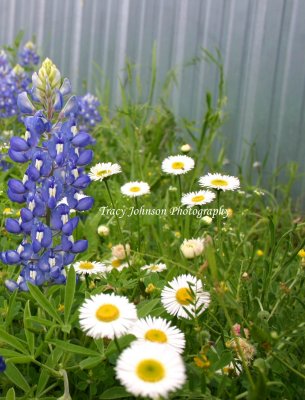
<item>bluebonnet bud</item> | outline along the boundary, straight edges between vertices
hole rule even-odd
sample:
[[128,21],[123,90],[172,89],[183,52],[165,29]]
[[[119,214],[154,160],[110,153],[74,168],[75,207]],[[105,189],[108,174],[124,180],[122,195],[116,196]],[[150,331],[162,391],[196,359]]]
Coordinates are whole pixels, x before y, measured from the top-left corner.
[[32,67],[36,65],[38,65],[40,58],[38,54],[36,52],[36,47],[34,43],[30,41],[28,41],[19,53],[20,64],[24,67]]
[[97,123],[101,122],[102,118],[98,109],[100,107],[100,103],[97,97],[89,93],[81,97],[78,97],[79,110],[78,121],[80,130],[89,131],[96,126]]
[[24,137],[11,137],[9,155],[14,162],[27,164],[26,172],[21,180],[13,178],[8,181],[8,197],[13,201],[23,204],[19,219],[7,218],[5,226],[7,231],[20,236],[21,240],[17,249],[0,252],[0,258],[4,264],[21,266],[21,271],[17,281],[8,280],[4,283],[9,290],[28,290],[27,282],[38,285],[48,282],[57,283],[65,283],[65,266],[73,262],[76,254],[86,251],[88,244],[86,239],[75,240],[73,234],[79,222],[79,216],[71,217],[71,211],[88,211],[92,206],[94,201],[92,197],[85,195],[82,191],[90,184],[90,180],[83,167],[92,161],[93,152],[85,147],[93,143],[92,137],[83,130],[79,131],[76,124],[77,110],[75,96],[65,102],[65,96],[72,90],[67,78],[61,83],[60,72],[50,59],[46,59],[37,73],[33,73],[33,89],[28,93],[19,94],[18,103],[22,111],[31,114],[24,118],[25,132]]
[[2,356],[0,356],[0,372],[4,372],[6,368],[6,365],[4,360]]

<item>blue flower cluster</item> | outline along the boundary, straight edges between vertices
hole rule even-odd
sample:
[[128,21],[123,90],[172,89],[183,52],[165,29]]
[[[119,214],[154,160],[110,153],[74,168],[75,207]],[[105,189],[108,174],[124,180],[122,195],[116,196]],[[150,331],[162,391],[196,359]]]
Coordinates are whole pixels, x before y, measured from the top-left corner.
[[98,98],[88,92],[87,94],[81,97],[78,97],[79,110],[78,121],[80,128],[88,131],[95,127],[97,123],[101,122],[102,118],[98,109],[100,105]]
[[40,285],[46,282],[65,283],[65,266],[73,262],[75,255],[86,250],[88,245],[87,239],[74,240],[73,233],[79,222],[79,216],[71,216],[72,211],[85,211],[91,208],[94,201],[92,197],[83,194],[83,190],[89,185],[90,179],[83,168],[92,161],[93,151],[85,147],[92,144],[92,137],[86,132],[78,129],[75,123],[78,110],[78,103],[75,96],[70,97],[65,104],[65,98],[71,91],[70,82],[65,78],[62,83],[60,73],[51,60],[46,59],[37,73],[33,74],[32,81],[31,100],[25,91],[18,96],[18,104],[22,113],[31,114],[23,119],[26,130],[24,137],[12,137],[8,154],[13,161],[20,163],[29,163],[22,180],[12,179],[8,181],[8,196],[12,201],[26,205],[20,210],[20,219],[8,218],[5,225],[7,231],[22,236],[21,242],[16,250],[10,250],[0,253],[1,262],[10,265],[17,265],[21,267],[20,275],[16,281],[6,280],[6,287],[11,290],[19,289],[28,290],[27,282]]
[[24,67],[28,67],[32,68],[37,65],[39,64],[40,58],[38,54],[36,52],[36,48],[34,43],[30,41],[28,42],[27,42],[19,53],[20,64]]
[[[7,55],[4,50],[0,50],[0,118],[9,118],[18,115],[17,99],[19,94],[24,91],[27,91],[30,83],[31,82],[30,75],[33,71],[34,66],[38,64],[39,58],[35,51],[35,47],[32,42],[28,42],[24,47],[19,54],[20,64],[16,64],[14,67],[11,66]],[[26,71],[23,67],[27,67]]]

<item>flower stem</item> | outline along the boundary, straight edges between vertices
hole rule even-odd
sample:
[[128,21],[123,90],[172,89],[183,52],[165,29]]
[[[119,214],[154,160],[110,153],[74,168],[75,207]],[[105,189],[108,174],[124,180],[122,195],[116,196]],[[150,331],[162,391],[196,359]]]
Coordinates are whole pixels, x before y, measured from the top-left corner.
[[[119,219],[116,213],[115,212],[115,216],[117,225],[121,238],[124,249],[125,250],[126,258],[129,267],[130,267],[130,263],[128,254],[126,248],[126,246],[124,238]],[[106,188],[106,189],[108,193],[113,209],[116,209],[115,204],[108,185],[107,179],[104,180]]]
[[136,196],[135,199],[135,206],[138,211],[137,216],[137,227],[138,243],[137,250],[139,253],[141,245],[140,228],[140,220],[139,209],[138,200]]

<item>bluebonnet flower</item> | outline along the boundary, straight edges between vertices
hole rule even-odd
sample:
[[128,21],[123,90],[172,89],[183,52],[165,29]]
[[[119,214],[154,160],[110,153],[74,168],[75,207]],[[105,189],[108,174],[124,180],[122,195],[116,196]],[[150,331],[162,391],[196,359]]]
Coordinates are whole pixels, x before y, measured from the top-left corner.
[[27,282],[38,285],[48,282],[65,283],[65,273],[64,266],[71,264],[77,254],[87,250],[88,244],[86,239],[75,240],[73,234],[79,222],[79,216],[71,216],[71,211],[88,211],[92,206],[94,201],[92,197],[84,195],[83,190],[90,184],[90,179],[83,168],[92,161],[93,151],[85,147],[93,142],[88,132],[78,130],[76,123],[78,104],[73,96],[65,103],[65,97],[71,90],[70,83],[65,79],[62,84],[60,72],[50,59],[46,59],[37,73],[33,73],[33,87],[31,91],[31,99],[26,92],[20,94],[18,98],[19,109],[30,115],[24,118],[25,132],[24,137],[12,137],[10,143],[9,156],[15,162],[28,164],[22,180],[13,178],[8,181],[8,196],[12,201],[23,204],[19,219],[7,218],[5,225],[6,231],[21,236],[21,242],[17,249],[0,252],[1,261],[9,265],[17,265],[21,267],[20,275],[16,281],[8,280],[4,283],[9,290],[28,290]]
[[2,356],[0,356],[0,372],[4,372],[6,368],[6,365],[4,360]]
[[97,123],[101,122],[102,118],[100,114],[98,109],[100,105],[98,98],[88,92],[87,94],[83,96],[78,98],[79,109],[78,122],[80,130],[89,131],[96,126]]
[[28,41],[19,53],[20,64],[24,67],[32,67],[39,64],[40,57],[39,56],[36,52],[36,47],[34,43],[30,41]]

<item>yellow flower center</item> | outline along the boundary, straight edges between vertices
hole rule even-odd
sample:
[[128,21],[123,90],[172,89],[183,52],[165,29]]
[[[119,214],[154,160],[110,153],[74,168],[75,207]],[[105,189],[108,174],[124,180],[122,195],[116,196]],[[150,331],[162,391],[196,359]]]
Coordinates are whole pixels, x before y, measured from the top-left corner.
[[145,382],[149,382],[152,383],[161,381],[165,376],[165,370],[163,366],[159,361],[152,359],[147,359],[143,360],[138,364],[136,372],[139,378]]
[[139,192],[140,191],[140,187],[138,186],[132,186],[134,187],[130,187],[129,191],[130,189],[130,192]]
[[157,329],[149,329],[145,334],[145,339],[148,340],[152,342],[165,343],[167,342],[167,338],[166,334],[162,331]]
[[158,271],[159,270],[159,266],[157,265],[153,265],[148,268],[152,271]]
[[215,186],[228,186],[228,182],[226,180],[220,179],[215,179],[211,181],[211,184]]
[[104,322],[110,322],[114,321],[119,318],[120,313],[118,308],[115,305],[111,304],[105,304],[101,306],[100,306],[96,312],[96,316],[99,321]]
[[189,288],[181,288],[177,290],[176,295],[176,299],[180,305],[189,305],[193,300],[193,296]]
[[80,269],[86,270],[90,270],[94,269],[94,267],[93,263],[92,263],[88,261],[84,261],[86,262],[81,262],[79,266]]
[[193,203],[194,202],[195,203],[203,201],[205,197],[202,195],[198,195],[196,196],[195,196],[191,199]]
[[172,164],[172,168],[175,169],[183,169],[184,167],[184,163],[180,161],[176,161],[178,162],[173,162]]
[[119,259],[116,259],[112,260],[111,264],[113,268],[117,268],[121,266],[121,260]]
[[111,170],[101,170],[97,172],[97,176],[101,177],[107,174],[110,174],[111,172]]

